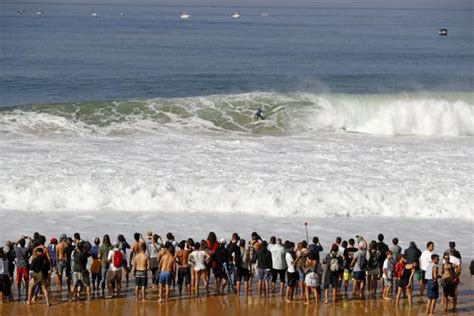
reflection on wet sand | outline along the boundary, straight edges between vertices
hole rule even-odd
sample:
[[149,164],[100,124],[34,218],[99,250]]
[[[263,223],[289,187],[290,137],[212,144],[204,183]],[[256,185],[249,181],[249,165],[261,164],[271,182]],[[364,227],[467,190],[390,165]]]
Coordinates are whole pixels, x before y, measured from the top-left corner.
[[[0,315],[30,316],[43,315],[59,316],[78,315],[155,315],[172,316],[179,315],[206,316],[223,315],[227,316],[240,315],[252,316],[263,315],[270,315],[274,316],[287,315],[313,316],[318,315],[373,315],[412,316],[424,314],[426,305],[425,298],[415,296],[413,308],[409,308],[406,300],[401,300],[401,306],[395,307],[393,301],[385,301],[380,298],[352,299],[351,295],[345,296],[335,304],[316,304],[304,305],[302,300],[287,303],[276,294],[268,300],[262,298],[241,296],[240,298],[233,294],[229,295],[192,298],[183,297],[180,301],[175,295],[168,304],[160,304],[156,302],[158,296],[155,292],[149,296],[146,302],[135,302],[133,296],[133,287],[127,288],[120,299],[94,299],[90,302],[71,303],[67,302],[64,292],[61,300],[53,287],[52,306],[48,307],[39,303],[30,306],[16,302],[0,305]],[[465,265],[459,292],[458,313],[447,312],[442,315],[474,315],[474,279],[469,276],[468,267]],[[438,300],[437,313],[441,315],[439,301]],[[148,289],[150,294],[152,289]]]

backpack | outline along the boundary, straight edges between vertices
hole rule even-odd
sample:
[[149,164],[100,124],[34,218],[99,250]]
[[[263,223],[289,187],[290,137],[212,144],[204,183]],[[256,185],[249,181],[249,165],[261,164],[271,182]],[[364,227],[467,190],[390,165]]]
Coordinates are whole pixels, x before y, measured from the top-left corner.
[[123,253],[119,250],[115,251],[114,251],[112,259],[113,266],[116,268],[121,268],[123,264]]
[[73,271],[76,272],[82,272],[83,270],[84,255],[83,253],[74,251],[73,256],[72,254],[73,260]]
[[470,269],[470,272],[471,276],[474,275],[474,260],[471,260],[469,271]]
[[306,274],[305,279],[305,284],[309,287],[319,287],[321,282],[320,281],[320,277],[317,273],[313,272],[310,272]]
[[38,273],[42,271],[44,265],[45,257],[44,255],[40,255],[33,259],[30,266],[30,270],[36,273]]
[[316,260],[319,256],[319,246],[315,244],[310,244],[308,248],[308,258],[312,260]]
[[330,259],[329,263],[329,267],[331,272],[339,272],[341,270],[339,258],[337,255],[333,255]]
[[358,257],[359,265],[360,269],[363,271],[367,269],[367,261],[366,257],[364,253],[362,253],[362,255]]
[[371,252],[368,263],[368,267],[369,269],[373,269],[378,268],[378,265],[379,253],[380,252],[376,251],[372,253]]

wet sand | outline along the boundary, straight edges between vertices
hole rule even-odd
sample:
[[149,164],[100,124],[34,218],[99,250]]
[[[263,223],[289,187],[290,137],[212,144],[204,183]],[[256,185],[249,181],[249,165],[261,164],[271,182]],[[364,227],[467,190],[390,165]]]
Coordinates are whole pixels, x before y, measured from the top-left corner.
[[[14,302],[0,305],[0,315],[47,315],[56,316],[79,315],[152,315],[178,316],[185,315],[199,316],[236,315],[254,316],[259,315],[354,315],[403,315],[412,316],[424,314],[426,300],[418,295],[414,297],[414,307],[409,309],[407,301],[403,299],[399,307],[394,306],[394,301],[385,301],[379,298],[362,300],[347,298],[334,304],[326,304],[322,303],[306,305],[300,300],[287,303],[276,294],[268,300],[252,296],[248,298],[244,295],[238,297],[234,294],[226,295],[179,299],[173,295],[171,301],[167,303],[157,303],[157,293],[148,288],[147,302],[134,302],[133,287],[125,288],[121,298],[107,299],[94,299],[90,302],[83,301],[79,303],[61,302],[53,286],[52,306],[48,307],[41,303],[30,305]],[[444,315],[474,315],[474,279],[469,275],[468,266],[465,265],[459,290],[458,309],[457,313],[450,312],[446,313],[441,312],[440,306],[441,298],[437,302],[436,313]],[[414,293],[419,293],[417,286]]]

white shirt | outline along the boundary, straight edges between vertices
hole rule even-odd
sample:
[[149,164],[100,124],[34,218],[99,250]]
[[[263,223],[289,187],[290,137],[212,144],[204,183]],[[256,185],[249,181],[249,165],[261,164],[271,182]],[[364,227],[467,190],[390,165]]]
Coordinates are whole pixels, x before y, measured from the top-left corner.
[[383,277],[385,279],[392,279],[393,275],[394,265],[394,260],[392,259],[388,259],[388,258],[384,260],[383,267],[383,272],[384,270]]
[[432,252],[428,250],[424,250],[421,255],[419,260],[420,262],[420,267],[422,271],[426,271],[430,262],[431,262],[431,258]]
[[202,270],[206,270],[207,268],[204,261],[205,256],[205,252],[202,250],[196,250],[198,251],[193,251],[190,255],[189,259],[190,261],[194,261],[194,270],[197,271]]
[[[122,270],[122,266],[118,267],[115,267],[113,263],[113,256],[115,251],[121,251],[119,250],[110,250],[108,254],[108,258],[107,258],[111,263],[109,269],[112,271],[120,271]],[[123,258],[125,261],[125,256]],[[123,253],[122,254],[123,256]]]
[[290,273],[294,273],[296,272],[295,267],[293,262],[294,260],[290,253],[286,253],[285,257],[287,266],[287,271]]
[[283,246],[278,244],[274,244],[276,245],[269,245],[268,249],[271,253],[272,257],[272,268],[278,270],[283,270],[287,269],[287,265],[285,259],[285,250]]
[[0,275],[8,275],[8,261],[6,260],[0,259]]
[[[450,260],[449,258],[450,263],[452,263],[454,265],[461,265],[461,260],[458,258],[454,256],[450,255]],[[443,263],[445,263],[445,260],[443,260]]]

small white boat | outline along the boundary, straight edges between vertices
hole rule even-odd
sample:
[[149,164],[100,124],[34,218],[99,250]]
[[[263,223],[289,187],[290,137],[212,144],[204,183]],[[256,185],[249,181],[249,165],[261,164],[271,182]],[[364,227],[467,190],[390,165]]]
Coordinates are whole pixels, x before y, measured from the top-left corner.
[[444,28],[443,28],[441,29],[440,29],[438,33],[440,37],[441,36],[447,36],[448,34],[448,29]]
[[269,13],[267,12],[262,12],[260,15],[260,16],[265,17],[269,16]]
[[96,12],[92,12],[91,15],[91,16],[95,16],[94,17],[98,15]]
[[232,18],[236,19],[240,18],[240,14],[237,12],[233,14],[232,17]]
[[41,10],[39,10],[35,13],[38,15],[42,15],[45,13]]
[[190,15],[184,12],[183,12],[181,16],[179,17],[182,19],[189,19],[190,17]]
[[122,11],[120,14],[121,17],[125,16],[125,15]]

